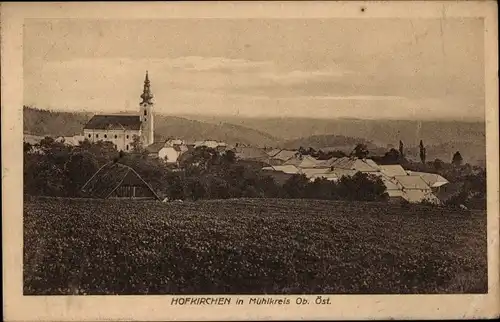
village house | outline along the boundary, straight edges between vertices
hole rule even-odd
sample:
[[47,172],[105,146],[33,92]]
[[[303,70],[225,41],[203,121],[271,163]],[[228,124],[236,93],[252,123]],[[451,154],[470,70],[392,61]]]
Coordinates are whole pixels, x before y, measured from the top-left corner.
[[138,114],[94,115],[84,127],[83,136],[88,140],[92,142],[103,141],[108,141],[113,143],[118,150],[123,151],[131,151],[135,137],[139,138],[141,143],[146,147],[154,143],[154,133],[153,96],[151,92],[148,73],[146,73],[143,90]]
[[225,151],[227,148],[227,143],[214,140],[203,140],[201,141],[197,141],[193,143],[193,147],[195,148],[200,147],[205,147],[214,149],[220,152]]
[[164,142],[157,142],[150,145],[146,148],[146,152],[147,150],[149,156],[163,160],[167,163],[172,163],[170,164],[176,163],[181,155],[187,151],[188,151],[188,147],[187,147],[182,140],[168,140]]
[[110,162],[100,168],[85,184],[82,189],[86,196],[94,198],[105,199],[152,199],[161,200],[152,187],[134,170],[128,166],[120,163]]
[[413,203],[426,201],[433,203],[440,203],[440,200],[436,197],[435,193],[439,192],[438,188],[445,185],[449,182],[443,177],[432,173],[416,172],[406,171],[401,165],[379,165],[370,159],[361,159],[352,157],[332,158],[328,160],[321,161],[309,156],[294,155],[280,165],[275,165],[267,166],[262,168],[263,172],[273,177],[277,182],[284,183],[286,179],[296,174],[304,175],[311,181],[321,178],[331,181],[337,181],[344,177],[350,177],[359,172],[379,177],[386,187],[386,191],[391,198],[403,199]]
[[80,142],[84,141],[85,137],[82,135],[77,135],[73,136],[60,136],[55,139],[55,142],[62,143],[72,146],[76,146],[80,144]]

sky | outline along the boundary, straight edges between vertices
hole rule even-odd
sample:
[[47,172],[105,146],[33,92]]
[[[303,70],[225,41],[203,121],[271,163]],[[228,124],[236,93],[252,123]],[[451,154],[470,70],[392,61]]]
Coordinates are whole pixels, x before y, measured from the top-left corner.
[[23,50],[24,58],[24,104],[46,109],[108,113],[138,110],[145,72],[148,69],[157,113],[176,115],[192,114],[258,117],[305,117],[336,118],[340,117],[410,119],[484,119],[484,61],[483,20],[474,18],[421,19],[340,19],[175,19],[153,20],[86,20],[82,19],[46,20],[25,20]]

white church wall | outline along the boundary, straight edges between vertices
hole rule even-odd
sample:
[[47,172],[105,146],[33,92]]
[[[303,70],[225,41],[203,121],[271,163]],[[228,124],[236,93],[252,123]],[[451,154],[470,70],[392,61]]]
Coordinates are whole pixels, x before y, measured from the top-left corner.
[[104,141],[108,141],[113,143],[119,151],[121,150],[126,152],[132,150],[132,144],[134,135],[141,136],[141,131],[125,130],[98,130],[84,129],[84,138],[91,142]]

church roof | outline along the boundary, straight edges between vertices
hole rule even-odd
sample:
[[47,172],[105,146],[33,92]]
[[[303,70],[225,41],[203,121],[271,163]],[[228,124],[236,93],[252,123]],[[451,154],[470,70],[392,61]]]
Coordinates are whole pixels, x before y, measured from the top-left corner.
[[85,126],[84,129],[103,130],[119,129],[128,130],[139,130],[141,127],[141,123],[140,116],[136,115],[94,115]]

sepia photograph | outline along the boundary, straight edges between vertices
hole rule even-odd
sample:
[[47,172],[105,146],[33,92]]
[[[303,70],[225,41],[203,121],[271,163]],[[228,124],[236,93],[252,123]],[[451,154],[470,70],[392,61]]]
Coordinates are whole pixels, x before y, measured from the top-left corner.
[[[498,111],[487,112],[487,52],[484,16],[381,16],[370,18],[304,15],[285,18],[277,16],[217,17],[190,16],[119,18],[44,16],[23,18],[19,43],[21,67],[19,131],[23,147],[16,166],[22,222],[22,297],[35,298],[168,295],[167,306],[286,305],[334,305],[334,295],[492,295],[489,265],[488,213],[492,214],[498,229],[498,185],[492,197],[488,181],[498,181],[498,161],[498,146],[489,147],[487,124]],[[360,15],[370,12],[370,3],[359,3],[352,8]],[[2,122],[8,114],[2,101]],[[2,88],[9,76],[2,73]]]

